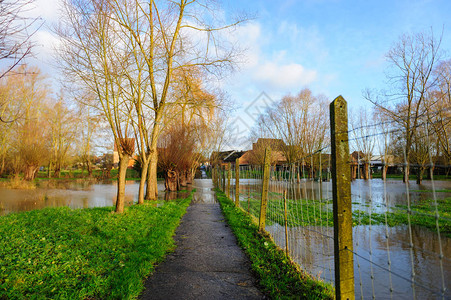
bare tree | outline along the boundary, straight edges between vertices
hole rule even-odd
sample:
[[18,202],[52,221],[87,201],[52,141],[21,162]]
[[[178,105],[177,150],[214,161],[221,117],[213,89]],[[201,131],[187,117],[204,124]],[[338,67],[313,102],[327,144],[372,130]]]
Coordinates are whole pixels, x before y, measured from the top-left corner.
[[32,19],[25,17],[23,13],[29,9],[29,6],[34,0],[0,0],[0,60],[2,63],[6,62],[7,68],[0,72],[0,78],[4,77],[24,60],[24,58],[30,55],[33,45],[31,37],[35,31],[32,30],[32,25],[36,23],[38,19]]
[[386,56],[392,67],[387,75],[392,87],[392,92],[383,95],[383,99],[376,98],[367,91],[365,97],[388,115],[393,120],[397,122],[403,131],[404,147],[404,159],[406,163],[404,170],[403,182],[408,182],[409,176],[409,166],[412,147],[416,130],[419,126],[421,116],[424,114],[423,105],[428,93],[436,83],[432,75],[436,64],[439,60],[439,50],[441,39],[436,39],[432,33],[419,33],[412,35],[404,35],[400,39],[389,51]]
[[52,154],[50,159],[48,172],[50,178],[52,167],[54,172],[54,176],[59,178],[61,170],[65,167],[68,161],[70,148],[73,148],[76,134],[77,122],[77,118],[75,118],[74,112],[69,109],[64,102],[64,96],[61,92],[57,100],[49,104],[47,110],[47,118],[49,125],[49,129],[51,152]]
[[361,108],[358,114],[354,118],[351,122],[353,139],[358,151],[364,155],[359,158],[363,160],[364,169],[363,172],[363,178],[366,180],[370,179],[370,164],[376,142],[375,137],[375,132],[374,119],[372,113],[367,111],[365,108]]
[[[327,142],[327,130],[328,126],[327,99],[322,95],[315,96],[310,89],[305,88],[299,92],[296,96],[286,96],[268,108],[259,118],[257,125],[258,129],[254,130],[254,134],[264,134],[269,137],[281,140],[286,144],[279,150],[283,152],[288,164],[301,161],[305,157],[321,150]],[[306,161],[304,160],[304,164],[308,165],[311,174],[313,175],[313,166],[311,166],[313,160]]]
[[436,138],[437,138],[442,152],[448,162],[451,161],[451,60],[441,61],[435,71],[438,84],[438,89],[430,94],[429,105],[427,105],[428,115],[428,120],[434,130]]
[[[220,36],[217,32],[233,27],[242,22],[242,18],[225,25],[217,25],[217,19],[214,14],[215,8],[211,1],[151,1],[146,3],[136,0],[81,0],[76,2],[65,1],[65,22],[58,32],[63,39],[65,46],[62,57],[70,74],[78,76],[84,84],[93,87],[99,98],[105,98],[105,93],[112,91],[124,101],[121,110],[130,117],[135,129],[135,135],[139,143],[140,156],[144,166],[142,175],[144,179],[147,164],[148,168],[146,199],[156,199],[157,146],[158,138],[162,130],[161,125],[166,114],[169,104],[178,100],[172,97],[174,72],[197,66],[217,75],[234,66],[236,52],[234,47],[219,40]],[[97,70],[96,76],[86,77],[84,72],[72,72],[78,64],[86,65],[85,70]],[[139,202],[143,201],[143,180],[140,185]],[[92,82],[98,82],[100,78],[104,83],[93,86]]]
[[125,198],[125,179],[128,163],[134,152],[134,139],[129,138],[131,131],[131,118],[132,114],[130,106],[126,102],[126,95],[123,88],[126,83],[126,78],[122,76],[123,66],[129,60],[129,53],[121,47],[121,38],[116,29],[117,25],[111,20],[112,9],[107,1],[99,1],[82,0],[80,1],[65,1],[63,8],[63,17],[57,31],[62,43],[58,51],[61,63],[60,65],[64,73],[83,93],[92,93],[96,95],[97,103],[96,107],[100,110],[110,127],[119,156],[118,188],[116,206],[116,213],[123,213]]
[[40,73],[39,69],[35,68],[29,68],[24,65],[19,67],[19,72],[3,79],[7,85],[6,89],[9,91],[6,94],[13,102],[16,107],[16,111],[21,111],[23,116],[12,123],[9,129],[7,143],[9,143],[7,155],[9,156],[10,168],[16,176],[23,171],[25,180],[33,180],[38,169],[48,158],[48,124],[45,118],[44,109],[45,102],[48,98],[49,91],[44,78]]

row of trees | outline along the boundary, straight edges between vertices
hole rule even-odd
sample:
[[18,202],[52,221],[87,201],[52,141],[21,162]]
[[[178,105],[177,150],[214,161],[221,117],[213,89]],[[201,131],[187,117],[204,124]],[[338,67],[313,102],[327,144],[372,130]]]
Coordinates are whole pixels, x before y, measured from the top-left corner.
[[[377,126],[368,126],[363,122],[359,122],[356,137],[358,149],[365,149],[369,156],[373,151],[374,145],[378,145],[379,151],[387,165],[390,163],[388,157],[393,156],[392,163],[403,163],[404,182],[408,181],[411,163],[417,170],[417,182],[420,183],[428,166],[432,172],[435,164],[448,166],[451,158],[450,153],[451,131],[451,92],[450,88],[451,78],[451,60],[445,58],[443,53],[440,49],[441,38],[436,38],[432,32],[428,32],[402,36],[398,42],[390,49],[386,56],[390,66],[387,77],[389,84],[386,91],[365,91],[365,97],[374,105],[373,118],[364,118],[368,120],[375,119]],[[382,173],[385,179],[386,165]]]
[[[386,53],[390,67],[387,77],[389,84],[387,90],[374,91],[366,90],[363,95],[374,105],[370,108],[364,108],[350,113],[350,145],[352,150],[360,153],[358,159],[363,165],[363,178],[370,178],[370,162],[377,154],[384,163],[381,176],[385,179],[388,167],[395,164],[403,167],[405,183],[408,179],[411,165],[416,166],[417,182],[420,183],[427,168],[438,164],[448,166],[450,162],[451,126],[451,60],[445,60],[440,49],[440,39],[435,38],[432,32],[404,36]],[[254,140],[261,137],[283,140],[284,146],[276,145],[277,150],[282,151],[288,164],[296,162],[309,169],[314,165],[318,165],[319,151],[328,152],[329,101],[323,96],[314,96],[310,90],[304,89],[296,96],[286,96],[268,108],[260,117],[251,135]]]
[[48,174],[59,178],[61,170],[70,164],[81,164],[92,174],[92,160],[95,147],[94,140],[100,132],[99,117],[82,105],[70,107],[62,93],[55,97],[52,93],[46,79],[37,68],[33,68],[23,65],[0,80],[0,96],[3,104],[1,112],[2,119],[8,121],[0,122],[0,175],[10,174],[16,176],[23,172],[25,180],[33,180],[37,171],[42,165],[48,165]]
[[143,203],[145,199],[156,199],[157,189],[158,144],[162,133],[182,132],[173,135],[183,135],[191,131],[184,129],[178,130],[173,122],[178,122],[183,128],[188,122],[181,120],[187,110],[194,112],[199,108],[220,109],[220,95],[209,89],[207,83],[211,75],[218,75],[234,66],[236,50],[233,45],[228,44],[221,32],[237,25],[245,19],[240,18],[228,23],[214,14],[217,8],[212,1],[150,1],[145,3],[138,0],[81,0],[77,1],[65,0],[61,21],[56,30],[62,43],[58,53],[63,73],[69,78],[70,90],[77,94],[95,94],[95,101],[91,102],[92,107],[100,111],[107,121],[117,147],[119,158],[118,192],[116,212],[122,212],[124,204],[125,172],[130,158],[133,154],[133,147],[127,142],[135,136],[142,165],[141,181],[139,188],[138,203]]
[[[305,88],[299,92],[296,96],[287,95],[267,108],[265,112],[260,115],[256,124],[251,133],[251,139],[256,140],[262,137],[268,138],[264,142],[256,146],[262,149],[255,149],[251,153],[251,161],[259,164],[263,164],[264,151],[264,147],[269,147],[283,154],[287,164],[302,164],[309,172],[313,177],[313,165],[318,162],[311,160],[314,158],[311,154],[316,153],[328,145],[329,141],[329,113],[328,109],[329,101],[324,95],[314,95],[311,90]],[[273,155],[273,160],[278,158]]]

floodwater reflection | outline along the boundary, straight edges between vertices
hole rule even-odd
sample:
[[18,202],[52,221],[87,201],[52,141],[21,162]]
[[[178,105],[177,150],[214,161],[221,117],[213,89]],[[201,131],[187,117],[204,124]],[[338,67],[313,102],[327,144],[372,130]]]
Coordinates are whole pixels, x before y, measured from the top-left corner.
[[[409,234],[407,226],[386,227],[382,225],[372,226],[357,226],[353,228],[354,248],[355,255],[354,260],[355,288],[356,298],[361,298],[362,292],[364,299],[372,298],[373,294],[379,299],[413,299],[413,291],[410,280],[413,268],[415,275],[415,298],[420,299],[431,299],[440,298],[442,286],[442,273],[440,263],[440,253],[439,240],[437,234],[418,226],[412,226],[412,233],[413,249],[409,248]],[[309,226],[288,228],[289,252],[294,261],[310,274],[325,281],[334,282],[333,228]],[[446,291],[445,298],[451,298],[451,239],[441,236],[441,243],[444,256],[441,260]],[[285,249],[285,236],[284,227],[275,223],[265,228],[280,247]],[[388,264],[390,257],[391,265]],[[386,238],[386,229],[388,234]]]
[[[35,189],[10,189],[0,187],[0,216],[15,212],[26,211],[48,207],[56,207],[67,206],[73,208],[86,208],[95,207],[114,206],[116,202],[117,185],[117,181],[108,181],[101,183],[94,183],[87,181],[41,181]],[[216,197],[212,190],[213,186],[210,179],[195,179],[192,185],[190,183],[183,191],[173,192],[164,192],[164,182],[158,182],[158,200],[163,200],[168,201],[180,198],[186,197],[193,188],[197,189],[193,200],[211,203],[216,203]],[[131,205],[138,202],[138,194],[139,182],[135,181],[127,181],[125,189],[125,205]]]

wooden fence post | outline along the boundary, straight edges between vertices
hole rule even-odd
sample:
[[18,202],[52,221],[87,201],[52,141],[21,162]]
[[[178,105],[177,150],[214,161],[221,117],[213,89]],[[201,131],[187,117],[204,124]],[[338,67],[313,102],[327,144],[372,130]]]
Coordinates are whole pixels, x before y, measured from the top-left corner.
[[240,174],[240,169],[239,158],[237,158],[235,164],[235,206],[239,207],[240,206],[240,202],[239,198],[240,194],[240,188],[239,184]]
[[232,174],[231,163],[228,163],[227,166],[227,184],[226,193],[228,198],[230,199],[230,189]]
[[271,152],[270,148],[266,148],[265,153],[264,166],[263,181],[262,185],[261,204],[260,211],[259,226],[259,230],[263,232],[265,230],[266,214],[267,205],[268,189],[269,185],[270,169]]
[[346,299],[355,299],[354,286],[353,240],[352,235],[352,215],[351,188],[350,184],[351,172],[349,162],[350,158],[348,140],[347,102],[339,95],[330,105],[331,150],[332,160],[333,209],[334,225],[334,250],[335,272],[335,287],[337,300]]
[[287,208],[287,201],[286,190],[283,191],[284,209],[284,217],[285,235],[285,245],[286,255],[289,256],[288,239],[288,225]]
[[225,167],[223,164],[222,169],[222,178],[221,176],[222,184],[222,192],[225,192]]

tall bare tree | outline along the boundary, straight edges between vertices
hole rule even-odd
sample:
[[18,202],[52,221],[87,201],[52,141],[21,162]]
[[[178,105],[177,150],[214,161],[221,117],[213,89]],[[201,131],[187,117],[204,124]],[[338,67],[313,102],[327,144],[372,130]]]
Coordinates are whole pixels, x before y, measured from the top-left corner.
[[428,94],[436,83],[433,76],[433,71],[436,65],[439,60],[440,54],[439,50],[441,42],[441,38],[437,39],[432,32],[428,33],[419,33],[411,35],[403,35],[399,40],[389,51],[386,56],[391,66],[390,72],[387,75],[391,85],[392,91],[383,95],[382,99],[374,96],[367,92],[365,97],[377,106],[395,121],[402,128],[404,144],[404,159],[406,163],[404,170],[403,182],[408,182],[410,170],[409,166],[412,147],[416,131],[419,126],[421,116],[425,113],[422,109],[425,100]]
[[63,17],[57,31],[62,43],[58,51],[61,63],[60,65],[64,73],[83,94],[92,93],[96,95],[97,101],[96,107],[100,110],[110,127],[119,157],[118,188],[116,206],[116,213],[123,213],[125,198],[125,179],[128,163],[134,152],[134,139],[128,138],[131,133],[131,118],[132,114],[130,106],[126,102],[126,97],[123,87],[126,83],[126,78],[122,76],[123,66],[129,60],[129,53],[123,49],[120,36],[116,30],[117,25],[111,18],[113,11],[108,1],[97,0],[93,1],[86,0],[78,1],[65,1],[63,8]]
[[375,134],[376,127],[373,125],[375,120],[374,115],[365,108],[361,108],[354,118],[351,122],[353,139],[358,151],[364,155],[359,159],[362,159],[364,167],[363,172],[363,178],[366,180],[370,179],[370,164],[374,149],[376,143]]
[[[84,72],[74,72],[79,77],[84,77],[81,81],[92,87],[91,81],[113,82],[115,94],[125,101],[122,109],[130,118],[135,126],[137,138],[140,144],[140,156],[144,166],[148,164],[147,188],[146,199],[156,199],[157,143],[161,130],[161,124],[170,103],[177,99],[171,98],[175,71],[197,66],[215,74],[220,74],[234,65],[236,51],[234,47],[220,40],[219,32],[235,26],[242,22],[244,17],[223,25],[218,25],[218,18],[214,15],[215,9],[213,1],[150,1],[146,3],[136,0],[88,0],[72,1],[66,0],[64,24],[59,32],[66,46],[61,56],[66,63],[67,70],[71,71],[79,68],[75,65],[80,63],[90,68],[90,72],[99,70],[96,76],[86,77]],[[111,94],[111,89],[98,88],[107,85],[103,83],[93,88],[101,99],[107,91]],[[143,200],[143,182],[140,183],[139,202]],[[98,62],[111,60],[99,67]],[[96,42],[86,42],[87,38]],[[103,57],[95,53],[104,53]]]

